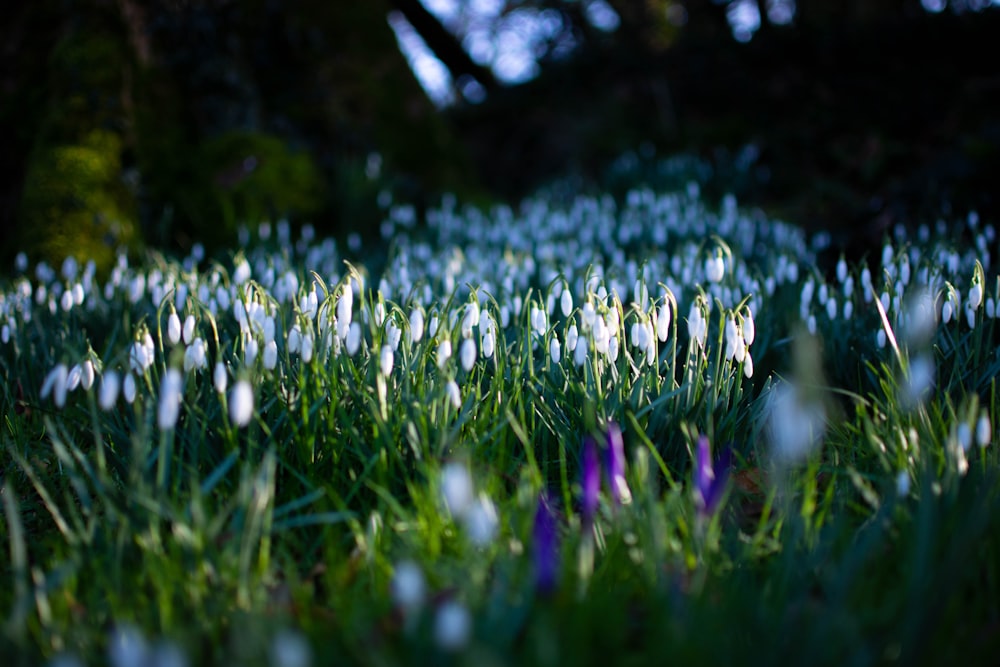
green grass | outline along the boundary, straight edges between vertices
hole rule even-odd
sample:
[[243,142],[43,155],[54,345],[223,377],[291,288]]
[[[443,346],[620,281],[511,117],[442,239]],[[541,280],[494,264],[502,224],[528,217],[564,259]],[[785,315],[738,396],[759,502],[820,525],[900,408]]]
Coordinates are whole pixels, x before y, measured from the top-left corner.
[[[3,437],[0,612],[4,612],[0,649],[10,664],[170,664],[171,655],[187,664],[643,664],[670,663],[838,664],[988,662],[1000,645],[1000,483],[995,427],[998,423],[996,294],[988,254],[947,245],[959,235],[894,240],[894,252],[870,260],[870,287],[858,265],[828,279],[815,271],[815,245],[795,228],[742,213],[730,199],[715,211],[687,193],[632,192],[624,201],[579,197],[562,209],[534,199],[517,211],[458,209],[452,201],[430,214],[427,227],[412,227],[405,207],[387,210],[388,254],[351,265],[333,243],[263,233],[242,254],[214,261],[149,257],[136,267],[122,261],[106,282],[74,264],[31,272],[5,282],[0,300]],[[620,503],[604,472],[594,521],[583,515],[581,455],[585,437],[595,437],[604,462],[611,423],[624,431],[628,497]],[[714,470],[725,489],[719,508],[707,513],[698,502],[696,442],[706,434],[716,455],[731,446],[733,468]],[[558,548],[549,554],[536,530],[543,495],[551,511]],[[182,384],[176,421],[164,409],[167,369],[179,369]],[[94,383],[69,389],[61,406],[58,369],[86,376],[85,361],[94,366]],[[234,387],[244,379],[253,389],[253,416],[241,424]],[[110,376],[134,380],[135,398],[101,396]],[[992,230],[956,223],[972,249],[992,243]],[[555,586],[540,587],[539,562],[555,558]],[[195,330],[172,338],[174,312]],[[953,320],[939,317],[952,294],[960,298]],[[215,387],[215,364],[222,364],[227,387]],[[815,294],[836,295],[836,312]]]

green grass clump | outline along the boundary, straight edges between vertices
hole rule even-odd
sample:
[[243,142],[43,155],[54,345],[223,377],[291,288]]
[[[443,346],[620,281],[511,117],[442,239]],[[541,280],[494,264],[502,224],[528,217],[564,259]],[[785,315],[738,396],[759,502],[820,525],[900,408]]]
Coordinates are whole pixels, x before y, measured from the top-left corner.
[[683,194],[633,190],[622,200],[580,197],[561,207],[530,199],[519,209],[465,210],[448,200],[419,227],[406,207],[389,208],[383,230],[391,246],[378,271],[345,262],[336,243],[264,224],[243,253],[213,263],[198,253],[177,260],[153,257],[136,267],[121,257],[105,284],[73,261],[14,277],[0,295],[3,433],[2,648],[12,663],[179,664],[556,664],[688,662],[843,663],[986,661],[997,647],[1000,482],[996,447],[997,293],[986,247],[993,229],[969,220],[970,250],[950,247],[944,237],[896,238],[866,263],[825,276],[814,270],[817,241],[784,224],[745,215],[731,199],[710,210],[693,187]]

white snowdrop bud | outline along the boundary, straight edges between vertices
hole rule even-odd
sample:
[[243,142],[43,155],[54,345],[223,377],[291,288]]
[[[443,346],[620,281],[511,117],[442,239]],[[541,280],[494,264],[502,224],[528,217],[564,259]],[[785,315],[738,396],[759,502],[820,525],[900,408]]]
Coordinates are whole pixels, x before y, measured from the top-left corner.
[[566,347],[568,351],[575,351],[578,343],[579,334],[576,325],[572,324],[569,328],[566,335]]
[[249,367],[253,365],[257,357],[259,350],[259,345],[256,339],[250,336],[245,342],[244,351],[244,362],[245,366]]
[[482,336],[482,354],[485,359],[489,359],[493,356],[495,348],[495,338],[496,334],[492,331],[489,331]]
[[835,297],[831,296],[826,301],[827,314],[830,320],[836,319],[838,309],[838,305]]
[[452,652],[460,650],[467,644],[471,631],[472,621],[468,610],[459,602],[451,600],[444,603],[438,610],[435,620],[434,633],[436,642],[441,649]]
[[313,357],[315,340],[310,329],[303,334],[301,342],[301,358],[304,363],[309,363]]
[[968,423],[963,421],[964,422],[959,423],[956,430],[956,438],[963,451],[967,451],[970,449],[972,442],[972,431],[971,427]]
[[227,372],[223,362],[220,361],[216,363],[213,374],[213,384],[216,391],[221,394],[225,392],[227,387]]
[[312,660],[311,649],[306,639],[299,634],[288,630],[282,630],[276,634],[272,641],[270,650],[272,667],[310,667]]
[[748,349],[745,353],[745,357],[743,362],[743,366],[744,374],[747,379],[751,379],[754,373],[754,365],[753,360],[751,354]]
[[414,308],[411,312],[409,317],[410,337],[411,341],[418,342],[422,339],[424,331],[424,315],[422,310],[418,308]]
[[639,341],[640,331],[641,328],[638,322],[633,322],[630,328],[629,336],[631,345],[634,347],[644,347],[639,345]]
[[727,359],[731,359],[735,356],[737,344],[737,340],[740,336],[737,326],[733,317],[729,316],[726,320],[724,332],[726,345],[725,356]]
[[573,300],[569,289],[563,289],[560,299],[560,305],[561,311],[564,317],[569,317],[572,311],[573,305]]
[[230,418],[233,424],[241,428],[247,426],[250,422],[253,416],[254,406],[254,397],[252,388],[249,382],[245,378],[237,381],[230,393],[229,400],[229,408]]
[[941,315],[942,323],[947,324],[949,323],[952,317],[953,313],[953,306],[951,300],[946,298],[942,305],[942,310]]
[[179,317],[176,312],[171,312],[168,318],[167,328],[168,338],[171,343],[175,345],[180,341],[182,330],[182,326]]
[[183,377],[178,369],[170,368],[166,372],[161,382],[158,410],[158,425],[161,430],[174,428],[178,418],[183,395]]
[[973,309],[977,309],[982,302],[983,294],[983,289],[981,284],[977,283],[970,288],[967,302]]
[[396,565],[390,586],[393,599],[396,605],[408,613],[420,608],[424,603],[426,588],[424,576],[419,566],[411,561],[402,561]]
[[67,312],[72,309],[73,305],[74,305],[72,292],[70,290],[66,290],[61,294],[60,305],[64,312]]
[[890,307],[890,298],[887,292],[881,292],[879,299],[881,304],[884,311],[888,312]]
[[493,540],[497,532],[498,520],[494,503],[482,492],[464,517],[464,524],[466,532],[471,542],[478,547],[488,546]]
[[265,345],[263,357],[263,365],[266,370],[272,370],[276,367],[278,355],[278,349],[275,341],[272,340]]
[[755,339],[755,323],[752,312],[748,307],[743,322],[743,338],[747,346],[752,345]]
[[389,345],[383,345],[380,351],[380,370],[383,376],[388,377],[392,371],[394,363],[394,355],[392,347]]
[[43,383],[40,393],[41,398],[45,400],[51,392],[54,402],[58,408],[62,408],[65,404],[67,389],[67,384],[68,370],[65,364],[58,364],[46,377]]
[[725,267],[724,258],[720,255],[716,255],[716,256],[708,258],[705,263],[705,270],[706,278],[712,283],[718,283],[724,278]]
[[671,317],[671,312],[669,304],[663,302],[660,306],[657,312],[656,327],[656,336],[660,342],[665,342],[669,334],[669,330]]
[[384,303],[379,302],[375,304],[373,313],[375,325],[380,328],[385,318],[386,313]]
[[2,332],[0,332],[0,340],[4,344],[9,343],[11,330],[10,325],[5,323],[2,327]]
[[581,366],[587,361],[588,347],[585,341],[579,341],[574,349],[574,361],[577,366]]
[[347,354],[353,356],[359,351],[362,335],[362,330],[360,324],[357,322],[352,322],[349,328],[345,343]]
[[151,652],[146,641],[138,629],[129,625],[120,625],[115,628],[108,641],[108,663],[113,667],[143,667],[151,663]]
[[95,371],[93,363],[89,358],[81,364],[80,377],[80,386],[86,391],[90,389],[93,384],[95,377]]
[[596,352],[600,354],[606,354],[608,346],[610,335],[602,317],[595,318],[595,324],[592,335],[595,345]]
[[438,330],[440,321],[439,317],[436,313],[431,316],[430,322],[428,328],[428,332],[429,336],[433,338],[436,334]]
[[897,475],[896,481],[897,495],[901,498],[908,496],[910,490],[911,482],[909,474],[906,470],[902,470]]
[[395,324],[391,319],[386,326],[386,336],[388,344],[394,351],[398,349],[398,346],[401,339],[402,329]]
[[473,484],[467,468],[461,463],[449,463],[441,470],[440,488],[446,507],[452,516],[456,518],[461,518],[468,512],[473,501]]
[[462,403],[460,389],[456,381],[454,380],[450,380],[446,383],[445,388],[446,396],[456,410],[460,408]]
[[853,314],[853,302],[849,300],[844,302],[843,313],[843,318],[846,320],[850,320]]
[[976,311],[967,300],[965,307],[965,312],[968,325],[971,328],[975,328],[976,320]]
[[993,297],[988,297],[986,301],[985,308],[986,318],[994,319],[996,315],[995,301],[994,301]]
[[816,315],[810,314],[807,320],[807,329],[811,335],[815,336],[817,331],[817,324],[815,316]]
[[452,347],[450,339],[445,339],[440,341],[437,348],[437,364],[439,369],[443,369],[452,354]]
[[981,413],[976,425],[976,442],[981,448],[989,445],[992,439],[992,430],[990,420],[986,411],[984,409]]
[[635,331],[635,343],[638,348],[644,350],[649,346],[649,331],[644,322],[638,322],[635,326],[637,327]]
[[112,409],[117,399],[120,386],[119,374],[112,370],[102,374],[99,396],[99,405],[102,410],[107,411]]
[[593,327],[596,316],[596,311],[594,306],[589,300],[584,303],[581,314],[582,323],[584,331],[588,331]]
[[838,280],[842,285],[848,277],[848,268],[845,260],[842,256],[837,263],[836,271]]
[[880,328],[876,335],[876,339],[877,345],[880,349],[884,348],[887,342],[886,334],[884,329]]
[[617,337],[613,337],[609,340],[608,349],[608,355],[612,362],[617,361],[619,354],[620,349],[620,345]]
[[296,323],[289,332],[287,338],[287,349],[290,354],[294,354],[299,352],[301,345],[301,331],[298,324]]
[[182,335],[185,344],[190,344],[194,337],[194,333],[196,322],[194,316],[189,314],[185,319],[183,326]]
[[127,373],[123,383],[123,394],[125,399],[128,404],[132,404],[136,397],[137,390],[134,377],[131,373]]
[[82,371],[79,364],[75,364],[69,371],[66,382],[67,391],[74,391],[80,383]]
[[553,336],[550,342],[549,349],[550,359],[553,364],[559,364],[561,359],[561,346],[557,337]]

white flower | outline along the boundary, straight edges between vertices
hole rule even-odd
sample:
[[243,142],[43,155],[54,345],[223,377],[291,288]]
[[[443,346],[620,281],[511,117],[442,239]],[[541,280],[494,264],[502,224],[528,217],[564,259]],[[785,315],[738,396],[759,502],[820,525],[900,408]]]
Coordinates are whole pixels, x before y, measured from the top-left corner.
[[441,492],[446,506],[452,516],[458,518],[463,517],[470,509],[473,499],[473,484],[467,468],[463,464],[457,463],[449,463],[442,469],[440,483]]
[[247,368],[253,365],[259,352],[259,345],[256,339],[251,336],[245,340],[244,355],[244,364]]
[[825,429],[825,413],[821,404],[807,401],[796,386],[786,383],[781,383],[772,388],[768,403],[768,423],[774,455],[780,463],[793,464],[805,458],[818,445]]
[[398,346],[401,339],[402,329],[398,326],[391,320],[386,325],[386,338],[389,345],[394,351],[398,349]]
[[550,342],[549,349],[550,358],[553,364],[559,364],[561,359],[561,348],[560,343],[557,337],[553,336]]
[[752,312],[748,306],[743,322],[743,337],[746,344],[748,346],[752,345],[755,339],[755,324]]
[[277,366],[278,351],[276,341],[272,340],[266,344],[263,356],[263,365],[266,370],[272,370]]
[[185,373],[190,372],[191,370],[203,368],[207,365],[205,349],[205,345],[203,339],[198,337],[186,348],[184,356],[184,369]]
[[588,354],[588,345],[585,340],[578,342],[574,349],[574,361],[577,366],[581,366],[586,362]]
[[394,355],[392,347],[389,345],[383,345],[380,351],[379,360],[381,373],[384,377],[388,377],[391,373],[394,365]]
[[67,392],[67,382],[68,370],[65,364],[58,364],[46,377],[43,383],[40,393],[41,398],[44,399],[51,393],[56,406],[61,409],[65,404]]
[[478,547],[484,547],[494,540],[498,526],[498,520],[494,504],[485,493],[481,493],[464,517],[465,530],[471,542]]
[[194,336],[196,322],[194,316],[189,314],[185,319],[183,326],[182,336],[185,344],[190,344]]
[[909,474],[906,470],[901,470],[897,475],[896,481],[897,491],[897,495],[902,498],[907,496],[910,490],[911,482]]
[[218,361],[214,367],[213,378],[213,384],[216,391],[221,394],[226,391],[228,379],[225,365],[222,361]]
[[108,641],[108,661],[111,667],[144,667],[150,663],[150,651],[146,641],[137,627],[125,624],[117,626]]
[[420,567],[412,561],[406,560],[397,564],[390,585],[391,592],[395,604],[407,612],[411,612],[420,608],[424,603],[426,587],[424,576]]
[[174,368],[170,368],[166,372],[161,382],[158,410],[158,425],[161,430],[174,428],[178,418],[183,395],[183,377],[180,371]]
[[665,342],[669,334],[669,329],[671,317],[671,311],[668,303],[664,303],[660,305],[657,313],[656,326],[656,336],[660,342]]
[[752,357],[749,350],[746,350],[745,355],[743,362],[743,366],[744,374],[747,379],[751,379],[753,375],[754,371],[754,365]]
[[414,342],[418,342],[422,339],[424,331],[424,315],[422,310],[418,308],[414,308],[411,312],[409,317],[410,333],[410,339]]
[[848,268],[845,260],[842,256],[837,263],[836,271],[838,280],[842,285],[848,277]]
[[249,424],[253,416],[254,406],[254,399],[252,387],[246,379],[240,379],[234,386],[230,394],[229,401],[229,409],[231,421],[238,427],[243,427]]
[[176,312],[171,312],[168,318],[167,328],[168,338],[172,344],[176,344],[180,341],[182,330],[182,326],[179,317]]
[[456,410],[460,408],[462,404],[461,397],[460,388],[455,380],[449,380],[445,386],[445,391],[449,401]]
[[579,336],[577,328],[575,324],[572,324],[569,329],[566,335],[566,347],[568,351],[574,351],[577,346]]
[[437,364],[439,369],[443,369],[448,360],[452,354],[452,347],[450,339],[445,339],[440,341],[437,348]]
[[137,389],[134,377],[132,373],[127,373],[123,383],[123,394],[125,399],[128,404],[132,404],[136,398]]
[[79,364],[75,364],[69,371],[66,383],[66,387],[68,391],[74,391],[80,383],[82,370]]
[[721,281],[724,276],[725,268],[724,258],[718,254],[713,257],[709,257],[705,262],[705,270],[706,278],[712,283],[717,283]]
[[959,445],[961,446],[962,450],[967,452],[970,448],[972,443],[972,431],[971,427],[968,423],[963,421],[964,422],[959,423],[956,430],[956,437]]
[[471,632],[472,620],[468,611],[461,603],[454,601],[447,601],[441,605],[437,612],[434,631],[435,639],[439,647],[448,651],[457,651],[461,649],[467,644]]
[[970,289],[966,302],[972,309],[976,309],[981,305],[983,297],[983,289],[981,284],[975,282]]
[[488,359],[492,358],[495,348],[495,332],[491,330],[485,333],[482,338],[482,354],[484,358]]
[[989,445],[992,439],[992,430],[990,420],[986,411],[984,409],[981,413],[976,426],[976,442],[981,448]]
[[298,352],[301,346],[301,331],[297,322],[289,332],[287,338],[287,347],[289,354],[294,354]]
[[463,369],[467,372],[471,371],[472,368],[475,363],[477,354],[475,342],[470,338],[463,340],[460,350],[460,356]]
[[114,370],[105,372],[102,377],[99,394],[99,405],[102,410],[107,411],[112,409],[117,399],[120,385],[119,375]]
[[95,377],[95,369],[92,360],[88,359],[81,364],[80,379],[80,386],[86,391],[90,389],[93,384]]
[[346,340],[346,350],[351,357],[359,351],[362,335],[362,330],[360,324],[357,322],[352,322],[349,328]]
[[304,363],[308,363],[312,360],[314,349],[314,340],[311,329],[311,328],[302,335],[300,354],[302,360]]
[[560,299],[560,303],[561,311],[564,317],[569,317],[572,311],[573,303],[572,295],[568,289],[563,289]]
[[310,667],[312,660],[311,649],[306,639],[298,633],[288,630],[281,630],[274,636],[271,646],[271,667]]

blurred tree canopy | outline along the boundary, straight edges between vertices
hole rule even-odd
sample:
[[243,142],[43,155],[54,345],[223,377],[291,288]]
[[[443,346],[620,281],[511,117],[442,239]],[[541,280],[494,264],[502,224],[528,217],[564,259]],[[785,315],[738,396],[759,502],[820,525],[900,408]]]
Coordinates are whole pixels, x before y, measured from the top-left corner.
[[[420,202],[448,189],[469,198],[516,198],[561,175],[599,184],[608,165],[626,150],[642,147],[662,154],[683,149],[717,161],[751,143],[757,158],[738,195],[793,220],[879,235],[892,222],[972,208],[996,218],[997,200],[991,178],[1000,168],[1000,74],[993,45],[1000,30],[1000,10],[985,0],[506,0],[443,3],[417,0],[244,0],[38,0],[0,8],[3,59],[0,125],[7,148],[0,156],[0,207],[3,259],[22,249],[54,261],[69,251],[108,263],[115,249],[149,243],[181,249],[232,241],[236,225],[286,217],[331,231],[374,233],[380,216],[375,196],[385,188]],[[394,29],[403,23],[444,66],[452,102],[442,108],[431,102],[411,70]],[[506,44],[521,33],[529,55],[519,76],[505,75]]]

